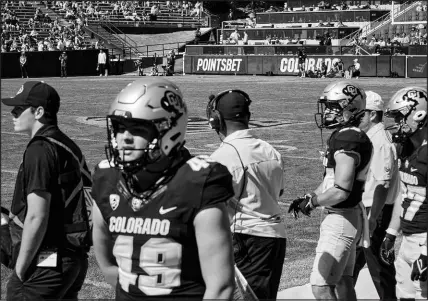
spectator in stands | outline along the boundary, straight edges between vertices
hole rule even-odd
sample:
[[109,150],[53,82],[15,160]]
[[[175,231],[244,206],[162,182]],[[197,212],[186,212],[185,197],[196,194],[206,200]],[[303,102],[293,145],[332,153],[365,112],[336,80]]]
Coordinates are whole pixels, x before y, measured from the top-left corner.
[[194,7],[194,8],[190,14],[190,16],[196,15],[194,16],[200,19],[201,15],[201,2],[199,1],[197,1]]
[[271,5],[268,10],[265,11],[268,12],[276,12],[275,8],[273,8],[275,7]]
[[152,21],[156,21],[157,19],[157,17],[160,13],[158,6],[158,4],[157,6],[156,4],[152,6],[151,11],[149,15],[149,20]]
[[106,55],[103,50],[104,49],[100,49],[100,51],[98,55],[98,58],[97,71],[99,71],[99,76],[103,76],[105,73],[106,63],[107,59]]
[[182,9],[181,16],[183,16],[185,14],[187,17],[189,13],[189,5],[188,1],[183,1],[182,5]]
[[234,15],[233,9],[231,8],[229,9],[228,20],[234,20],[235,16]]
[[21,76],[23,79],[24,77],[28,78],[28,74],[27,70],[28,62],[27,56],[25,52],[26,51],[22,51],[19,60],[20,64]]
[[66,52],[62,52],[62,53],[59,58],[61,70],[61,78],[63,77],[67,77],[67,62],[68,58]]
[[248,45],[248,34],[246,30],[244,30],[243,36],[244,34],[243,39],[243,45]]
[[246,28],[255,28],[256,24],[256,20],[255,15],[254,13],[250,13],[248,18],[246,19],[247,23]]
[[318,22],[317,27],[324,27],[324,24],[322,20],[319,20],[319,24]]
[[406,47],[409,46],[410,42],[409,36],[405,33],[403,31],[402,36],[402,40],[401,42],[402,46]]
[[284,12],[287,12],[288,10],[288,3],[286,2],[284,2],[283,9]]
[[380,48],[386,47],[386,43],[383,37],[380,37],[379,42],[379,44],[378,44]]
[[227,40],[233,44],[239,45],[238,44],[238,42],[241,37],[240,38],[240,34],[239,34],[237,29],[236,28],[232,34],[231,32],[229,39]]

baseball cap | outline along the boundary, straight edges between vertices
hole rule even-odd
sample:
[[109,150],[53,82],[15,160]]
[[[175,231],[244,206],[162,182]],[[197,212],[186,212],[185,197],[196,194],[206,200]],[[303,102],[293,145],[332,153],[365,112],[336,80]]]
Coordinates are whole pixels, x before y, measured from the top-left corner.
[[2,103],[8,106],[20,106],[43,107],[45,111],[45,115],[43,117],[40,121],[43,123],[50,121],[57,121],[56,115],[58,112],[60,105],[60,98],[56,90],[52,87],[44,82],[40,81],[28,81],[22,85],[14,97],[6,98],[1,99]]
[[224,119],[230,119],[228,120],[239,119],[245,115],[249,113],[249,106],[251,102],[244,94],[237,92],[233,91],[229,91],[228,93],[222,96],[219,100],[217,104],[217,110],[220,111]]
[[382,99],[380,95],[372,91],[366,91],[366,108],[367,110],[378,111],[383,111],[384,109],[384,102]]

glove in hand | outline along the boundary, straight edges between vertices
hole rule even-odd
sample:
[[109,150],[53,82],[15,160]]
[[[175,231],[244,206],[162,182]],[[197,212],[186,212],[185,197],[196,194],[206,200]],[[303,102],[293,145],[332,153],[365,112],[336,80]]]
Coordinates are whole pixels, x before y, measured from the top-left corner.
[[389,266],[393,266],[395,259],[395,252],[394,248],[396,236],[388,233],[386,233],[386,235],[381,245],[380,250],[380,258],[383,263]]
[[310,216],[310,212],[314,209],[310,206],[311,195],[306,195],[302,197],[300,197],[292,201],[289,208],[288,213],[292,213],[292,214],[296,220],[299,216],[299,212],[303,212],[302,213],[307,216]]
[[412,265],[411,280],[414,281],[419,281],[423,282],[427,280],[427,256],[422,254],[420,256]]

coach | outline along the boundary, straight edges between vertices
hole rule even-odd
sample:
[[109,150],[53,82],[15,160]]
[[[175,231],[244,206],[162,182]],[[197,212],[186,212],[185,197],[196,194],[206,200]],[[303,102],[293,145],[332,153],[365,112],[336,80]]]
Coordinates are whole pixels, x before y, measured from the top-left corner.
[[[10,230],[12,239],[12,263],[10,267],[15,268],[7,284],[6,300],[31,300],[58,299],[76,300],[85,278],[88,266],[87,248],[80,248],[77,242],[80,234],[88,234],[89,227],[88,216],[85,204],[75,202],[84,199],[83,186],[91,187],[90,174],[83,156],[78,146],[57,127],[57,115],[60,105],[60,98],[56,90],[44,82],[30,81],[22,85],[15,97],[2,99],[3,104],[13,107],[12,112],[15,132],[28,133],[30,139],[23,156],[23,161],[19,168],[11,208]],[[78,220],[86,212],[85,230],[73,228],[75,224],[69,222]],[[78,212],[68,210],[67,204],[74,208],[82,208]]]
[[363,203],[367,211],[371,236],[371,244],[370,248],[357,247],[356,261],[353,276],[355,285],[360,271],[364,266],[366,262],[370,273],[379,296],[381,300],[396,300],[395,287],[396,283],[394,265],[388,266],[383,264],[379,258],[379,250],[386,233],[392,214],[394,201],[401,196],[400,189],[397,155],[395,147],[392,142],[391,134],[385,128],[383,121],[383,111],[384,103],[380,95],[372,91],[366,91],[366,109],[360,123],[359,128],[365,132],[371,141],[373,146],[373,151],[362,198]]
[[207,109],[209,124],[217,133],[222,141],[220,147],[212,154],[211,158],[226,166],[233,177],[235,198],[230,201],[228,208],[232,220],[231,227],[233,240],[235,263],[259,299],[276,299],[285,255],[286,244],[285,233],[285,226],[282,219],[278,201],[283,192],[284,185],[283,162],[280,153],[269,144],[255,136],[249,129],[249,122],[251,114],[249,108],[251,101],[249,97],[245,92],[238,90],[230,90],[219,93],[216,97],[211,96]]

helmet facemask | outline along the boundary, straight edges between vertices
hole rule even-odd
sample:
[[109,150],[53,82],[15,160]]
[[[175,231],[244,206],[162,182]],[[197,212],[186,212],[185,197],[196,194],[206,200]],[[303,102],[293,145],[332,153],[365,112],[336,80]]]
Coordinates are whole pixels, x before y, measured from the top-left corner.
[[[404,143],[420,129],[427,123],[426,112],[420,111],[413,113],[416,109],[417,103],[413,105],[404,106],[398,109],[394,110],[386,110],[385,117],[394,119],[395,123],[396,124],[386,127],[386,130],[396,130],[392,135],[392,141],[395,143]],[[414,126],[408,125],[408,120],[409,118],[413,119]]]
[[364,110],[357,112],[359,110],[351,105],[352,101],[350,102],[346,99],[331,101],[325,98],[320,98],[318,102],[318,111],[315,115],[315,120],[318,128],[323,128],[332,129],[334,128],[352,125],[353,126],[358,126],[360,122],[361,118],[364,113]]

